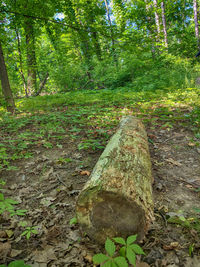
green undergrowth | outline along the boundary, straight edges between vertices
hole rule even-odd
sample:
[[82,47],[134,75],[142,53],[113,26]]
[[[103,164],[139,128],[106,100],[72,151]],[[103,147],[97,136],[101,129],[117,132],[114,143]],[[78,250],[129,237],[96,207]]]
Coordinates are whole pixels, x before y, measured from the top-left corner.
[[200,89],[195,88],[181,89],[175,91],[165,90],[135,92],[129,88],[121,88],[114,90],[103,90],[77,91],[60,94],[18,100],[17,105],[18,112],[12,116],[1,109],[0,126],[1,130],[0,137],[0,169],[13,170],[17,170],[13,163],[14,161],[33,157],[35,152],[40,148],[49,149],[58,148],[62,149],[63,145],[65,139],[69,138],[76,143],[77,150],[102,150],[118,124],[122,116],[129,115],[134,115],[143,119],[144,123],[149,124],[152,129],[159,127],[170,130],[179,125],[189,128],[194,131],[195,145],[199,146],[200,136]]

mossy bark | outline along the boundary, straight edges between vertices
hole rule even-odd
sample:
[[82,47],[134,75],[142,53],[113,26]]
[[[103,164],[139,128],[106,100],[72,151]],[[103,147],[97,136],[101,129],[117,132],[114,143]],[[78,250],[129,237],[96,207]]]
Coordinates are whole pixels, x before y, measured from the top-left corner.
[[142,239],[147,231],[149,226],[153,219],[152,175],[151,170],[151,165],[147,137],[144,126],[141,121],[129,115],[122,120],[118,129],[107,145],[104,151],[100,157],[88,181],[81,192],[78,198],[76,208],[77,218],[82,230],[88,234],[93,239],[101,243],[105,241],[107,237],[121,236],[125,237],[132,234],[138,234],[138,239]]

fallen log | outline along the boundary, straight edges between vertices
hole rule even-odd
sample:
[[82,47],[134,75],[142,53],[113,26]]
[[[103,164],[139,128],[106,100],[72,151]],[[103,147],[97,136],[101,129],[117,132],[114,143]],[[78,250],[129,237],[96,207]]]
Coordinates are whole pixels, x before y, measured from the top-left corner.
[[124,237],[134,234],[138,234],[138,240],[142,239],[147,231],[153,219],[152,175],[151,170],[151,165],[147,137],[145,129],[141,121],[132,116],[128,116],[123,119],[120,124],[118,129],[109,142],[99,159],[87,183],[86,183],[77,200],[76,207],[77,220],[83,232],[88,234],[89,237],[103,244],[107,237],[119,236]]

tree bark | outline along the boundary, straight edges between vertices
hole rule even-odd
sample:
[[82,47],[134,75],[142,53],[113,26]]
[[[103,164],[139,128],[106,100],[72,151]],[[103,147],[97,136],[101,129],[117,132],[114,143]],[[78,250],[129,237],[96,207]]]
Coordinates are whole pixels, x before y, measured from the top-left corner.
[[81,192],[78,198],[76,208],[77,218],[82,230],[88,234],[93,239],[100,243],[104,243],[107,237],[121,236],[126,237],[132,234],[138,234],[138,240],[142,239],[147,231],[149,226],[153,219],[152,181],[151,164],[146,133],[143,124],[136,118],[130,116],[123,119],[116,133],[111,139],[99,159],[88,181]]
[[199,34],[198,18],[197,3],[197,1],[195,0],[193,0],[193,7],[194,15],[195,29],[195,34],[197,41],[197,45],[200,50]]
[[2,90],[5,99],[7,111],[13,113],[14,113],[15,109],[15,105],[12,93],[10,86],[9,80],[8,77],[7,70],[5,62],[2,48],[1,44],[1,40],[0,43],[0,75]]
[[155,12],[154,11],[155,16],[155,20],[157,32],[157,39],[156,37],[158,43],[159,41],[160,43],[160,27],[159,16],[157,11],[158,5],[157,0],[153,0]]
[[117,68],[118,65],[118,59],[116,54],[115,45],[115,41],[113,33],[113,28],[111,19],[109,9],[108,2],[109,1],[105,0],[104,1],[106,8],[107,16],[110,27],[111,36],[112,48],[111,48],[113,59]]
[[23,62],[22,58],[21,47],[19,33],[16,26],[15,25],[15,29],[17,40],[18,51],[19,57],[20,73],[20,74],[23,81],[24,89],[26,97],[28,97],[27,84],[24,74],[23,69]]
[[147,35],[149,36],[152,46],[151,50],[152,54],[153,59],[155,56],[155,49],[153,37],[151,26],[152,24],[151,17],[149,15],[149,11],[150,7],[147,0],[144,0],[145,4],[145,7],[147,15],[147,20],[148,24],[147,29]]
[[39,90],[36,92],[34,96],[36,96],[40,95],[40,94],[45,86],[49,77],[49,73],[47,72],[45,76],[43,81],[41,82]]
[[27,82],[28,94],[31,95],[35,92],[37,91],[36,72],[36,63],[35,44],[35,40],[34,36],[33,23],[30,18],[25,18],[25,27],[24,27],[26,38],[26,43],[27,61],[28,75]]
[[168,48],[168,44],[167,31],[166,21],[165,12],[165,8],[164,1],[161,2],[162,17],[163,30],[164,36],[164,43],[166,48]]

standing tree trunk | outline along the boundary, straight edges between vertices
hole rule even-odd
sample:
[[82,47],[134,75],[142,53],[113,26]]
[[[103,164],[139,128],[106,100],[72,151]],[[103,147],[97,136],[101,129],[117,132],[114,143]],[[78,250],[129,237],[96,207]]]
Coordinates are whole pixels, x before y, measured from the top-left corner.
[[162,17],[163,30],[164,36],[164,43],[166,48],[168,48],[168,44],[167,31],[166,21],[165,12],[165,8],[164,1],[161,2]]
[[84,232],[86,232],[91,238],[96,240],[103,244],[107,237],[121,236],[126,237],[132,234],[138,234],[138,240],[143,238],[153,218],[152,178],[151,169],[151,164],[146,133],[143,124],[136,118],[130,116],[123,119],[118,130],[108,143],[103,153],[100,157],[88,181],[81,192],[78,198],[76,208],[78,222]]
[[118,65],[118,61],[115,48],[115,43],[113,31],[112,21],[111,21],[109,9],[108,2],[107,0],[104,0],[105,6],[106,6],[107,16],[110,27],[111,36],[112,48],[111,48],[113,59],[116,65],[117,68]]
[[28,75],[27,82],[28,94],[31,95],[35,92],[37,91],[36,74],[36,68],[37,64],[36,63],[35,44],[34,31],[33,27],[33,23],[31,19],[29,18],[25,18],[25,25],[24,30],[25,28],[26,42],[27,61]]
[[157,11],[158,5],[157,0],[153,0],[155,12],[154,10],[155,18],[155,20],[157,32],[156,39],[157,43],[161,42],[160,41],[160,27],[159,16]]
[[6,104],[7,111],[13,113],[14,113],[15,109],[15,105],[12,93],[9,82],[6,65],[5,62],[3,54],[2,46],[1,45],[1,40],[0,42],[0,77],[1,81],[2,89]]
[[195,29],[195,34],[197,41],[197,45],[200,50],[199,34],[199,31],[198,18],[197,4],[197,0],[193,0],[193,5],[194,15]]
[[17,38],[18,51],[19,57],[19,58],[20,74],[22,78],[24,87],[24,89],[26,97],[28,97],[27,84],[24,74],[23,69],[23,62],[22,58],[21,47],[19,33],[16,27],[15,26],[15,30]]
[[147,27],[147,36],[149,36],[151,44],[152,44],[151,53],[152,51],[152,56],[154,59],[155,55],[155,47],[153,37],[151,26],[152,24],[151,17],[149,15],[149,11],[150,7],[147,0],[144,0],[145,4],[145,9],[146,9],[148,26]]

